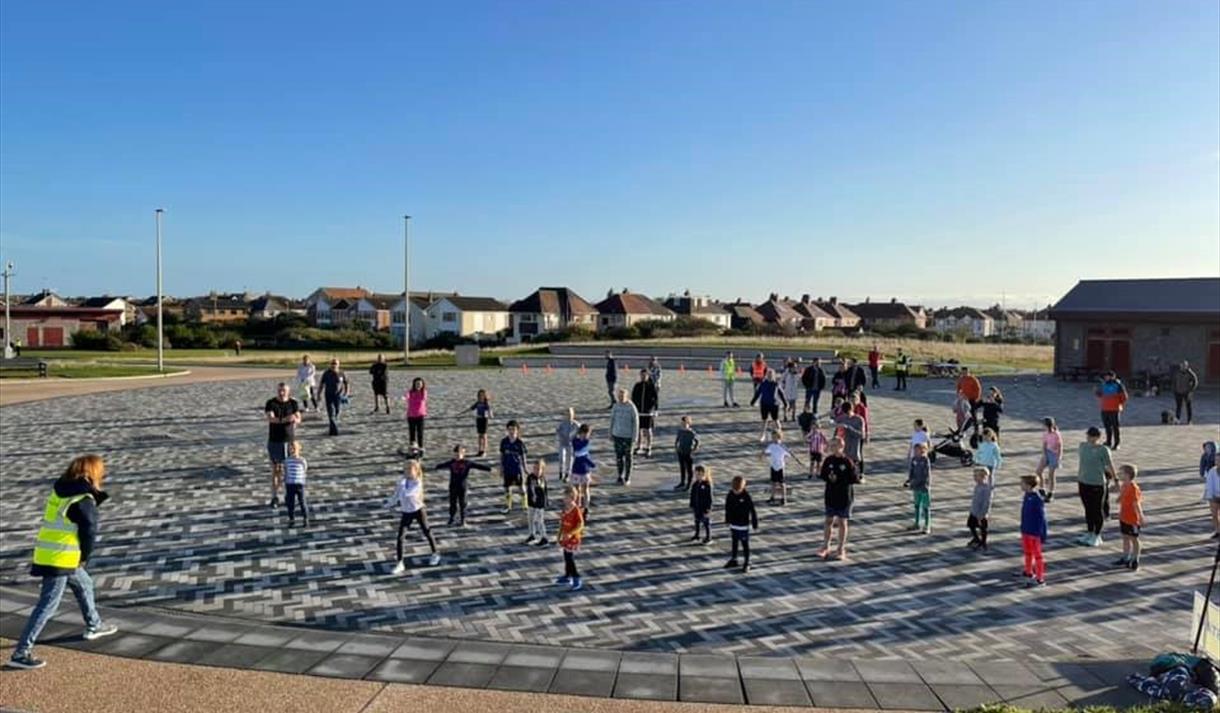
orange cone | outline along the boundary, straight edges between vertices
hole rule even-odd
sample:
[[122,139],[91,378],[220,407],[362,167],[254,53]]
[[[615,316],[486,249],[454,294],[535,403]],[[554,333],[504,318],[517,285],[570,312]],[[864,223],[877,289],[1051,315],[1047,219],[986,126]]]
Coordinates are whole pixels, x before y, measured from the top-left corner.
[[681,374],[685,374],[686,370],[684,363],[680,363],[679,369],[679,373]]
[[586,374],[586,367],[585,363],[582,363],[580,368],[580,372],[582,376]]
[[710,376],[714,376],[714,373],[713,368],[710,364],[707,368],[708,375]]
[[523,362],[521,366],[522,373],[527,375],[529,371],[528,364]]

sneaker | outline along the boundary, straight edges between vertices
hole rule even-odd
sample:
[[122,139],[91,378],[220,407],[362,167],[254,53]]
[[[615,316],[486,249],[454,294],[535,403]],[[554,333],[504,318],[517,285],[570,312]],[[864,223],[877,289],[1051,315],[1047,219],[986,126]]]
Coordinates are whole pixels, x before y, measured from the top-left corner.
[[724,566],[725,569],[730,569],[739,567],[739,562],[735,559],[730,559]]
[[1045,587],[1045,579],[1035,579],[1031,578],[1026,581],[1025,588],[1038,588]]
[[572,582],[571,578],[564,576],[556,577],[555,584],[560,585],[571,586]]
[[576,577],[572,582],[568,590],[574,592],[583,589],[583,583],[580,577]]
[[538,541],[536,546],[541,547],[548,546],[549,542],[547,538],[543,537]]
[[1012,577],[1019,577],[1029,579],[1034,576],[1030,573],[1026,572],[1022,570],[1012,572]]
[[406,567],[404,562],[400,560],[395,566],[392,570],[392,574],[398,575],[402,574],[406,572]]
[[750,570],[750,565],[747,563],[742,565],[741,570],[742,573],[748,573]]
[[1052,491],[1053,492],[1048,492],[1046,498],[1045,497],[1045,502],[1051,502],[1054,498],[1054,492]]
[[932,534],[932,530],[931,526],[927,526],[922,529],[922,533],[925,535],[930,535]]
[[501,510],[501,514],[505,515],[506,516],[510,514],[511,512],[511,508],[507,507],[506,507]]
[[269,507],[274,509],[279,507],[280,503],[278,496],[273,496],[269,503]]
[[433,553],[430,557],[428,562],[430,566],[438,566],[441,561],[441,556],[437,553]]
[[114,625],[104,623],[95,628],[87,629],[83,635],[83,638],[90,641],[107,636],[112,635],[118,632],[118,627]]
[[699,541],[700,538],[698,534],[695,534],[691,539],[690,537],[690,541],[693,542]]
[[625,486],[630,486],[631,482],[630,476],[629,476],[625,478],[624,477],[623,484]]
[[533,535],[530,535],[524,542],[523,544],[528,545],[532,544],[533,543],[535,539]]
[[685,483],[680,483],[676,485],[675,485],[673,489],[675,491],[681,491],[686,489],[686,487]]
[[981,541],[977,538],[972,538],[968,541],[967,546],[972,549],[978,549],[981,545]]
[[1098,535],[1094,535],[1088,544],[1088,546],[1093,547],[1098,547],[1102,545],[1104,541],[1101,535],[1099,533]]
[[622,485],[624,482],[623,476],[619,475],[616,481],[617,484]]
[[1120,445],[1116,445],[1111,449],[1116,452],[1120,450]]
[[449,518],[447,522],[447,526],[454,526],[455,522],[454,518]]
[[1129,558],[1125,557],[1121,557],[1113,563],[1114,566],[1118,566],[1125,567],[1129,566],[1130,562]]
[[1210,539],[1220,539],[1220,532],[1214,532]]
[[1127,565],[1130,570],[1134,571],[1138,571],[1139,567],[1139,563],[1138,559],[1133,559]]
[[710,544],[712,541],[710,537],[704,537],[706,538],[702,539],[701,544],[705,546]]
[[1087,546],[1091,543],[1092,539],[1092,533],[1086,532],[1083,533],[1074,540],[1075,544]]
[[17,655],[15,652],[5,666],[12,668],[29,670],[41,668],[46,665],[46,661],[34,657],[30,654]]

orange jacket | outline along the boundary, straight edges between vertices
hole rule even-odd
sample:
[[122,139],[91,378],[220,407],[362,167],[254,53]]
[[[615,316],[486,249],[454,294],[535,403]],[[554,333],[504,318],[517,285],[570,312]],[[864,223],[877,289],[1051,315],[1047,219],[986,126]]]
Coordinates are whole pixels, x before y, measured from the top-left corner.
[[761,380],[766,377],[767,369],[767,365],[765,361],[760,362],[756,360],[757,361],[752,362],[751,371],[752,378],[756,380]]
[[558,539],[560,545],[563,549],[574,552],[579,549],[584,533],[584,518],[582,510],[577,506],[563,512],[560,523],[560,531]]
[[967,374],[959,378],[956,385],[957,390],[963,394],[969,401],[974,402],[980,401],[982,396],[982,388],[980,380],[972,374]]

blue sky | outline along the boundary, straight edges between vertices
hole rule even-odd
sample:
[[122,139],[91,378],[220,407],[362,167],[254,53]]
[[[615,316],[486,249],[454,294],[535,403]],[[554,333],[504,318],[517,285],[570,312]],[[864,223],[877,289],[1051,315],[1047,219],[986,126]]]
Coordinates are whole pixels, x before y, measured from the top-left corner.
[[165,290],[176,295],[244,289],[303,295],[322,283],[401,290],[402,213],[413,214],[412,286],[517,299],[541,284],[566,284],[597,300],[612,286],[658,295],[683,290],[758,301],[770,292],[941,303],[1027,303],[1056,298],[1082,278],[1220,274],[1220,5],[1210,0],[1168,2],[547,2],[246,3],[0,3],[0,254],[18,264],[14,290],[149,294],[153,289],[153,208],[166,208]]

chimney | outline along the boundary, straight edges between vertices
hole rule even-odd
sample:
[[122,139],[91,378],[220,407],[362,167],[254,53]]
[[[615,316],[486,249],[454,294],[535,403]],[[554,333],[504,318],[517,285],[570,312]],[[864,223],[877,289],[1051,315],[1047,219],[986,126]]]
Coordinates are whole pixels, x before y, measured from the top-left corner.
[[865,303],[865,304],[869,304],[871,299],[871,298],[866,296]]
[[890,303],[892,304],[896,304],[896,299],[895,297],[891,297]]
[[614,296],[615,292],[614,292],[613,288],[612,288],[607,291],[607,299],[608,299]]
[[801,303],[807,305],[811,302],[810,294],[802,294],[801,299]]
[[830,304],[833,305],[837,305],[837,297],[835,296],[831,296],[830,299]]
[[629,292],[629,288],[625,287],[623,287],[621,293],[624,294],[628,294]]
[[778,293],[770,293],[769,296],[769,301],[777,301],[778,299]]
[[684,297],[688,297],[688,299],[691,295],[690,290],[688,289],[686,289],[683,294]]

